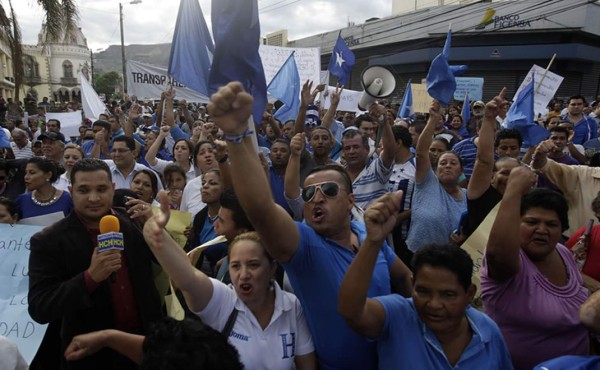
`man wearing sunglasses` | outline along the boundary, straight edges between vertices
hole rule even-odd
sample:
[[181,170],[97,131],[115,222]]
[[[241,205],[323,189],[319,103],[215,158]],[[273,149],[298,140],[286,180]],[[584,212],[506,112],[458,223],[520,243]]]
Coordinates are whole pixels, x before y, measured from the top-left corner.
[[[342,278],[360,246],[368,238],[364,224],[350,221],[350,212],[354,204],[351,179],[344,169],[334,164],[315,168],[306,176],[302,196],[305,202],[303,210],[305,223],[294,222],[284,209],[276,205],[267,189],[268,181],[263,172],[251,140],[252,133],[248,130],[247,122],[252,110],[253,98],[245,92],[239,82],[232,82],[212,96],[209,108],[216,123],[223,131],[227,140],[234,189],[248,217],[265,243],[266,248],[277,261],[281,262],[302,305],[314,340],[321,369],[377,369],[377,350],[375,345],[364,337],[352,331],[337,312],[337,297]],[[410,272],[385,243],[377,257],[368,296],[372,297],[389,294],[392,290],[407,295],[410,291]]]

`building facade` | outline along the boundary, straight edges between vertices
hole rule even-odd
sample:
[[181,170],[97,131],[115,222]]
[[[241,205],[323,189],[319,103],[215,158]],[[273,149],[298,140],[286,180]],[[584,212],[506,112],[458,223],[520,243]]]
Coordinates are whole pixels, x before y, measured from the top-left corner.
[[[350,82],[350,89],[361,90],[360,77],[363,69],[372,65],[382,65],[388,67],[396,75],[397,85],[393,98],[400,99],[407,81],[420,82],[426,77],[430,63],[443,47],[449,25],[452,25],[452,47],[449,62],[455,65],[466,64],[469,68],[464,77],[484,77],[484,99],[489,99],[499,92],[502,87],[507,87],[507,96],[511,98],[534,63],[546,68],[554,53],[557,57],[549,69],[565,78],[556,95],[562,97],[579,94],[592,98],[600,94],[600,3],[596,1],[574,0],[520,0],[516,1],[484,2],[453,1],[451,5],[440,5],[375,20],[341,30],[346,43],[355,54],[356,62]],[[339,30],[288,42],[289,47],[317,47],[321,49],[322,65],[327,67]]]
[[0,96],[5,99],[14,97],[14,88],[15,90],[14,78],[12,62],[12,55],[10,50],[8,46],[2,41],[0,41]]
[[79,76],[81,72],[89,80],[92,74],[91,67],[91,51],[87,45],[87,41],[79,27],[71,33],[66,33],[57,41],[45,42],[46,36],[45,25],[43,25],[42,30],[38,35],[38,45],[23,45],[24,82],[22,88],[23,93],[30,93],[40,101],[45,97],[52,101],[63,102],[74,100],[81,101],[80,81]]

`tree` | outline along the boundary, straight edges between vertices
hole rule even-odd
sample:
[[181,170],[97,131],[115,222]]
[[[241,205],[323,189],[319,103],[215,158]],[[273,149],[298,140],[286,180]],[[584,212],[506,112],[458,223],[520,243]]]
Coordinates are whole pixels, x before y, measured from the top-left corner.
[[[46,38],[45,42],[58,41],[63,37],[72,33],[77,28],[78,12],[75,3],[76,0],[36,0],[38,4],[45,12],[46,17],[44,26],[46,31]],[[22,83],[23,85],[24,72],[22,58],[23,54],[22,49],[22,42],[19,24],[12,5],[12,1],[8,0],[8,13],[4,3],[0,0],[0,40],[7,44],[11,53],[13,70],[15,81],[15,100],[19,100],[19,94]]]
[[95,89],[98,94],[104,94],[107,100],[114,96],[116,87],[121,85],[121,76],[116,72],[112,71],[106,73],[94,75],[94,85]]

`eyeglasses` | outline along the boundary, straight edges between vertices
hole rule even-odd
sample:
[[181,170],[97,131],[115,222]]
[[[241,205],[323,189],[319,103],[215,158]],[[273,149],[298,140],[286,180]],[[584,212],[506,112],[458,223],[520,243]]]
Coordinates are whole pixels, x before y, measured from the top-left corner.
[[114,148],[110,151],[113,153],[125,153],[130,151],[130,149],[126,148]]
[[329,198],[333,198],[337,196],[341,190],[339,185],[334,182],[323,182],[307,186],[303,189],[301,195],[303,200],[307,203],[312,201],[315,196],[318,188],[320,189],[323,195]]

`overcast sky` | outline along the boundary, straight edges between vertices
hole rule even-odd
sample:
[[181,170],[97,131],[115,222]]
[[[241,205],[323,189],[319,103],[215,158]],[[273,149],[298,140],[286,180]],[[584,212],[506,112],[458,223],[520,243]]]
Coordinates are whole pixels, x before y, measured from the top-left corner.
[[[289,41],[345,27],[349,21],[361,24],[368,18],[391,16],[391,0],[371,0],[367,2],[363,0],[258,0],[262,36],[281,29],[287,29]],[[171,42],[179,4],[178,0],[144,0],[138,4],[130,4],[131,0],[123,1],[125,44],[150,44]],[[120,43],[119,12],[119,2],[114,0],[77,0],[81,19],[79,23],[91,49],[95,52]],[[36,44],[44,13],[35,0],[12,0],[22,31],[24,44]],[[210,8],[211,0],[199,0],[200,4],[206,20],[210,29]],[[7,7],[7,1],[2,2]]]

